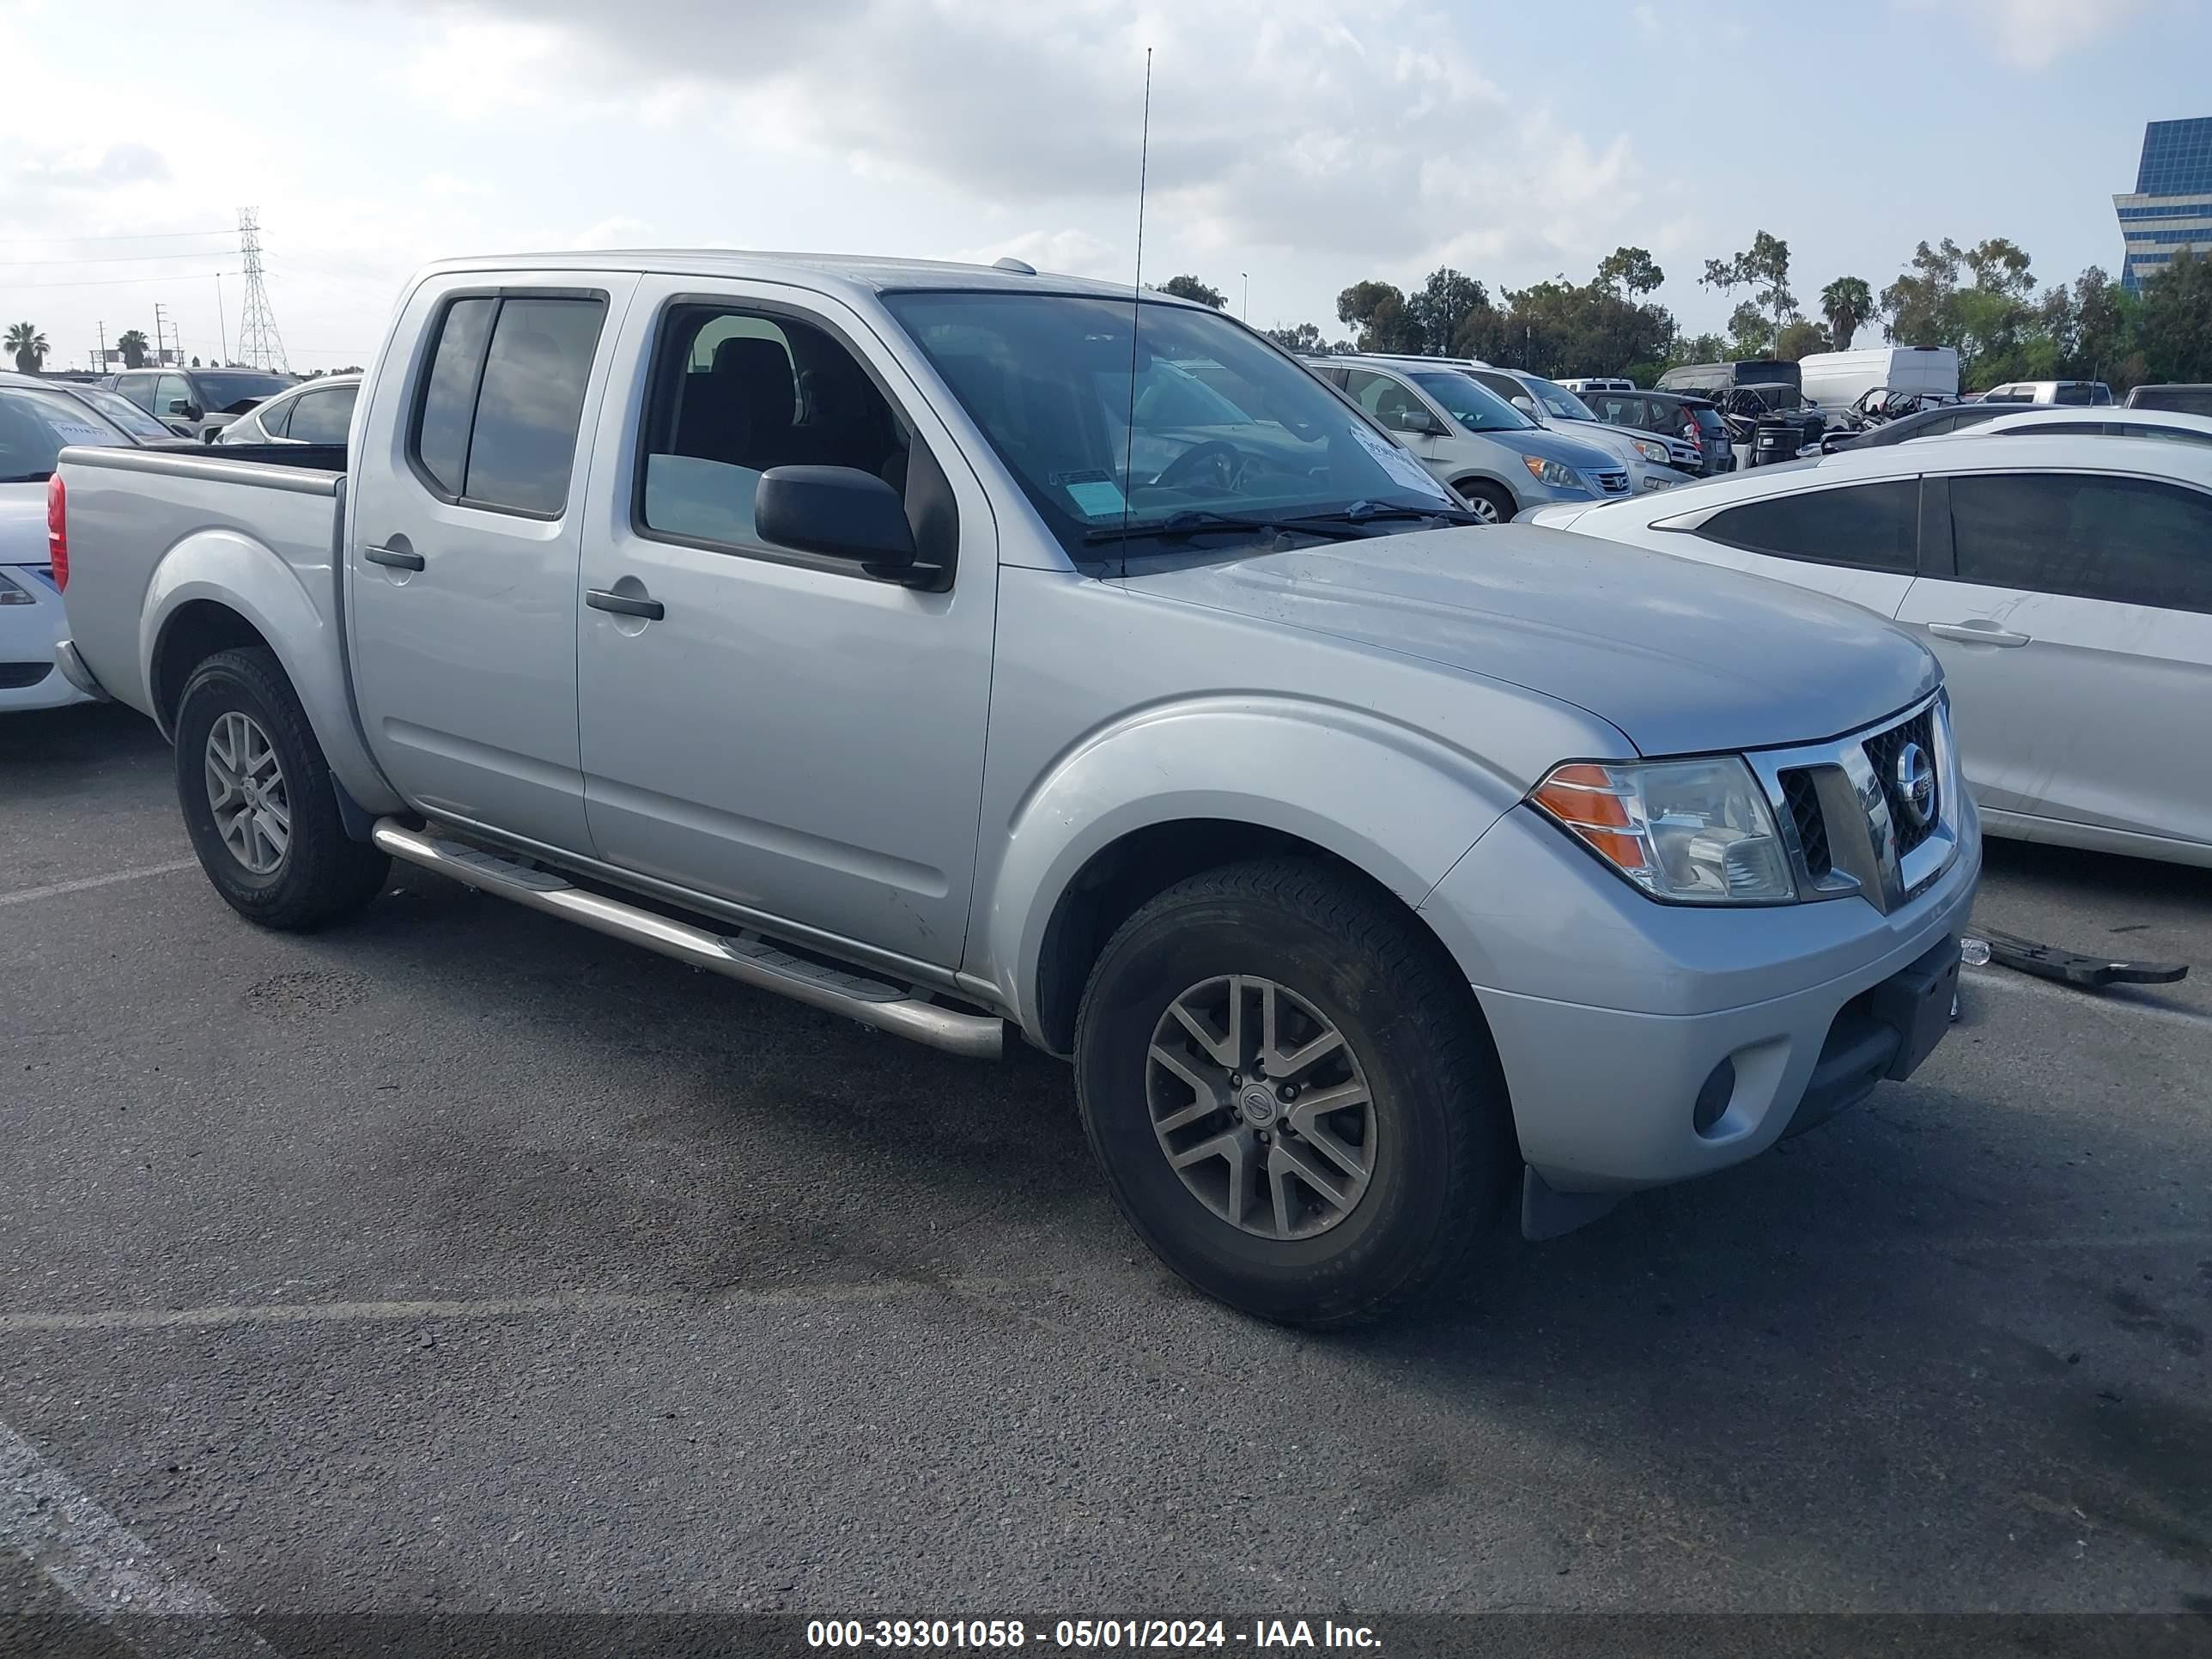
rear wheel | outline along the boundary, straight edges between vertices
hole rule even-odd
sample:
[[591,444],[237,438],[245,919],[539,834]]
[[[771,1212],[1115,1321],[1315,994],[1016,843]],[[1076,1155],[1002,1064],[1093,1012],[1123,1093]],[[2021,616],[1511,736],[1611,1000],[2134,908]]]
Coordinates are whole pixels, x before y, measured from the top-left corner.
[[210,882],[234,908],[261,926],[286,930],[310,929],[358,909],[381,890],[390,864],[385,854],[346,835],[328,766],[300,702],[272,653],[259,647],[224,650],[200,664],[185,685],[176,718],[176,764],[179,801],[194,848]]
[[1485,523],[1494,524],[1510,521],[1516,510],[1510,495],[1498,485],[1482,480],[1467,480],[1455,486],[1467,502],[1469,510]]
[[1386,1313],[1449,1278],[1494,1216],[1516,1161],[1503,1080],[1465,985],[1437,943],[1380,893],[1320,863],[1285,859],[1227,866],[1181,882],[1146,905],[1109,941],[1087,987],[1076,1034],[1079,1098],[1086,1129],[1118,1205],[1168,1266],[1206,1293],[1266,1318],[1316,1326]]

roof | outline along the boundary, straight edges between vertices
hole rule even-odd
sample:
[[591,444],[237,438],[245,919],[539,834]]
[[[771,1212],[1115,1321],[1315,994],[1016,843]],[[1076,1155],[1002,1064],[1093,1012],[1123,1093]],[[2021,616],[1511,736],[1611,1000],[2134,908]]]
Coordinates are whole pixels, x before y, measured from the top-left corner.
[[[1130,301],[1136,293],[1129,284],[987,264],[845,255],[717,249],[628,249],[576,251],[476,256],[436,262],[422,273],[425,276],[483,270],[621,270],[773,282],[803,278],[807,285],[874,293],[924,290],[1069,295]],[[1158,290],[1146,289],[1146,301],[1208,309]]]

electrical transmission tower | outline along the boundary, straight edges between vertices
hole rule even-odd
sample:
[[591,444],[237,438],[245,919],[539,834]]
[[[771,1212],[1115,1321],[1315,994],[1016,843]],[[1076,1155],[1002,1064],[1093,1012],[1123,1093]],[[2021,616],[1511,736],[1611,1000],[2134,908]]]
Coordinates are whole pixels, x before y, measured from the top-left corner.
[[257,209],[240,209],[240,228],[245,285],[240,336],[241,358],[250,367],[264,369],[289,369],[288,361],[268,295],[263,271]]

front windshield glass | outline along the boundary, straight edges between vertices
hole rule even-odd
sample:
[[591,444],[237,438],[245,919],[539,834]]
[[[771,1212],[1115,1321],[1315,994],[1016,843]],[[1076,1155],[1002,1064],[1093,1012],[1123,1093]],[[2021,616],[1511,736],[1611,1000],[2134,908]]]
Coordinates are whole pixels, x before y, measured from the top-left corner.
[[59,452],[64,446],[129,447],[131,440],[85,405],[69,396],[40,390],[0,387],[0,483],[44,483],[54,472]]
[[252,404],[272,396],[295,383],[289,379],[270,374],[202,372],[194,376],[198,388],[204,395],[206,409],[211,412],[243,413]]
[[1525,376],[1522,382],[1554,417],[1565,420],[1594,422],[1598,418],[1589,406],[1573,393],[1553,382],[1533,376]]
[[1535,424],[1468,376],[1453,371],[1413,374],[1413,381],[1462,428],[1474,432],[1530,429]]
[[[1108,546],[1125,522],[1138,535],[1206,514],[1282,520],[1345,512],[1360,503],[1449,514],[1456,505],[1416,459],[1377,431],[1305,369],[1226,317],[1184,307],[1047,294],[921,291],[884,295],[884,302],[951,387],[1073,558],[1089,562],[1118,556]],[[1133,402],[1131,375],[1133,309],[1140,312]]]
[[75,386],[70,394],[88,403],[132,436],[145,441],[172,441],[177,434],[118,393],[97,386]]

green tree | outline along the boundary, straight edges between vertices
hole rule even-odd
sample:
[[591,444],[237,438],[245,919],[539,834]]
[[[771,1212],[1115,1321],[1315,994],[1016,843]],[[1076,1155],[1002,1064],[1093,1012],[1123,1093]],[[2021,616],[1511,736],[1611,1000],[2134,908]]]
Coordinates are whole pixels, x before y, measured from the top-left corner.
[[1413,348],[1425,356],[1452,356],[1454,342],[1462,321],[1474,311],[1489,305],[1489,295],[1481,282],[1446,266],[1431,273],[1420,290],[1407,298],[1406,308],[1409,322],[1420,343]]
[[1194,276],[1179,275],[1170,279],[1161,286],[1160,291],[1206,306],[1216,310],[1224,309],[1226,301],[1224,294],[1206,284]]
[[1642,248],[1622,246],[1599,263],[1594,282],[1600,288],[1638,297],[1655,290],[1664,283],[1664,271],[1654,263],[1648,251]]
[[1289,327],[1279,327],[1265,331],[1267,337],[1289,351],[1309,355],[1321,353],[1325,348],[1324,336],[1319,327],[1309,321]]
[[1336,312],[1340,321],[1358,330],[1358,348],[1364,351],[1388,353],[1416,353],[1421,350],[1421,334],[1408,310],[1405,296],[1395,285],[1372,279],[1358,283],[1340,292]]
[[1810,353],[1832,349],[1832,337],[1825,324],[1801,317],[1787,324],[1776,337],[1773,356],[1784,361],[1796,362]]
[[48,342],[34,324],[20,322],[8,326],[4,337],[4,349],[12,355],[17,370],[27,374],[38,374],[49,349]]
[[2144,365],[2154,377],[2166,381],[2212,382],[2212,259],[2185,249],[2176,252],[2170,264],[2145,283],[2141,305],[2140,330]]
[[144,365],[149,343],[143,331],[133,329],[125,332],[117,340],[117,349],[122,353],[126,367],[136,369]]
[[2033,294],[2034,286],[2028,254],[2016,244],[2006,238],[1990,238],[1965,251],[1963,259],[1974,277],[1974,286],[1984,291],[2024,300]]
[[1671,348],[1674,334],[1674,317],[1662,306],[1632,301],[1595,281],[1580,285],[1558,278],[1506,295],[1509,308],[1501,315],[1490,307],[1469,314],[1457,337],[1462,352],[1543,374],[1620,375],[1634,365],[1663,360]]
[[1751,247],[1724,260],[1707,259],[1701,283],[1727,295],[1740,288],[1750,289],[1754,305],[1771,316],[1767,332],[1769,338],[1798,314],[1798,302],[1789,288],[1790,251],[1787,242],[1762,229],[1755,232]]
[[1735,358],[1764,357],[1772,355],[1776,331],[1774,325],[1755,301],[1739,301],[1729,320],[1730,340],[1726,356]]
[[1954,343],[1947,336],[1951,325],[1948,311],[1951,296],[1956,292],[1963,251],[1948,236],[1933,247],[1924,240],[1918,243],[1910,262],[1911,268],[1882,289],[1878,301],[1887,337],[1893,342],[1914,346]]
[[1859,327],[1874,313],[1874,298],[1868,284],[1859,277],[1846,275],[1832,280],[1821,291],[1820,299],[1823,315],[1831,334],[1835,351],[1848,350]]

